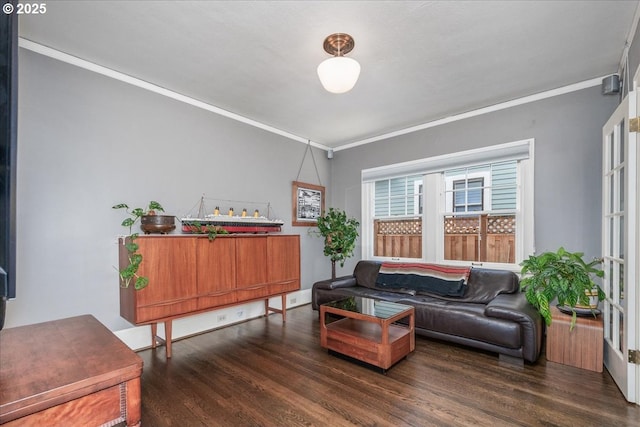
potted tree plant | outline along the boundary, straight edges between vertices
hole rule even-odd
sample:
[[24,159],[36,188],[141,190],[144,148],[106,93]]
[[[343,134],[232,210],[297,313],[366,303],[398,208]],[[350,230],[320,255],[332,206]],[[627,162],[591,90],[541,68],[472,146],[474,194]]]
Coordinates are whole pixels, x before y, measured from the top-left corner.
[[[139,234],[133,232],[133,226],[140,220],[142,224],[141,227],[145,232],[166,232],[175,228],[174,221],[174,216],[160,215],[156,215],[156,212],[165,212],[160,203],[155,201],[151,201],[146,209],[140,208],[135,208],[131,210],[127,204],[121,203],[113,206],[112,209],[124,209],[129,216],[120,224],[129,229],[129,235],[124,238],[125,246],[128,252],[129,263],[126,268],[119,270],[120,280],[121,286],[126,287],[130,285],[131,281],[135,279],[134,286],[136,290],[142,289],[148,285],[148,277],[138,276],[137,272],[142,261],[142,255],[137,252],[139,247],[135,241]],[[154,220],[157,217],[167,217],[172,219],[170,221],[160,218],[159,222]]]
[[318,233],[324,238],[324,255],[330,257],[332,268],[332,279],[336,279],[336,261],[340,262],[340,266],[343,267],[346,259],[352,256],[355,248],[355,243],[358,236],[358,230],[359,222],[354,218],[348,218],[345,212],[341,210],[331,208],[325,214],[317,218]]
[[559,307],[572,314],[571,329],[575,326],[577,313],[575,307],[585,307],[590,308],[592,313],[596,314],[590,297],[597,296],[597,301],[603,300],[605,295],[602,289],[594,281],[594,277],[604,277],[604,272],[596,267],[603,261],[599,258],[587,263],[583,258],[584,254],[580,252],[571,253],[560,246],[557,252],[545,252],[539,255],[532,255],[521,263],[521,270],[522,278],[520,282],[521,290],[525,292],[527,300],[538,310],[548,326],[551,325],[552,320],[550,308],[550,304],[555,298]]

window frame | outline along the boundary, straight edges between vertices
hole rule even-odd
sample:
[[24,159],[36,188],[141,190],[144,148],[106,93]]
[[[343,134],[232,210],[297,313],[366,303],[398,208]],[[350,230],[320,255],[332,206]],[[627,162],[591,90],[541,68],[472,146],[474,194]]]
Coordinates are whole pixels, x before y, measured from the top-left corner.
[[[397,219],[399,220],[420,217],[424,214],[419,212],[420,208],[420,200],[424,205],[424,184],[423,179],[417,179],[413,181],[413,194],[407,192],[409,185],[405,181],[405,202],[408,202],[412,197],[413,201],[413,211],[409,212],[407,204],[405,203],[405,215],[391,215],[389,207],[387,216],[383,216],[376,215],[375,207],[376,195],[376,182],[401,178],[409,179],[420,175],[418,174],[410,174],[405,176],[401,176],[389,177],[378,180],[365,183],[362,188],[362,218],[370,218],[372,221],[366,221],[361,223],[362,235],[372,236],[374,228],[373,224],[376,219]],[[416,262],[419,258],[397,257],[390,257],[374,256],[373,239],[369,239],[369,249],[370,254],[367,259],[387,260]],[[389,191],[389,201],[392,198]]]
[[[468,265],[487,268],[499,268],[519,272],[519,263],[527,256],[535,252],[534,233],[534,139],[518,141],[460,152],[367,170],[362,171],[362,251],[364,259],[422,262],[430,262],[453,265]],[[444,260],[444,214],[448,211],[444,195],[446,187],[442,174],[445,170],[500,162],[509,160],[516,160],[516,227],[515,264],[503,263]],[[422,164],[425,170],[422,182],[423,188],[422,195],[424,208],[422,215],[422,259],[410,258],[382,257],[373,255],[373,221],[372,210],[376,179],[365,179],[369,177],[384,176],[385,168],[391,173],[409,169],[409,176],[418,174]],[[519,152],[512,158],[505,158],[504,151]],[[474,215],[487,210],[486,206],[484,211],[473,211]],[[437,168],[429,168],[433,164],[438,164]],[[484,194],[485,202],[490,199]],[[486,177],[484,188],[488,187]],[[434,245],[427,242],[440,242]],[[391,178],[391,175],[380,179]]]
[[[463,181],[469,182],[473,180],[482,179],[482,198],[481,211],[486,210],[490,210],[492,206],[486,207],[486,203],[491,203],[490,191],[491,185],[491,171],[478,171],[476,172],[453,175],[444,177],[445,181],[446,207],[449,208],[451,212],[455,212],[455,195],[454,186],[456,182]],[[464,206],[468,206],[467,202]]]
[[[484,178],[466,178],[468,179],[453,180],[453,203],[452,210],[457,213],[462,212],[472,212],[485,210],[485,199],[487,199],[484,193]],[[473,203],[469,201],[469,196],[472,191],[479,191],[480,195],[480,199],[479,203]],[[456,201],[456,192],[463,192],[465,199],[461,204]],[[474,184],[479,182],[480,186],[473,187],[469,184]],[[463,185],[461,188],[457,188],[459,184]],[[473,207],[478,207],[478,209],[470,209]]]

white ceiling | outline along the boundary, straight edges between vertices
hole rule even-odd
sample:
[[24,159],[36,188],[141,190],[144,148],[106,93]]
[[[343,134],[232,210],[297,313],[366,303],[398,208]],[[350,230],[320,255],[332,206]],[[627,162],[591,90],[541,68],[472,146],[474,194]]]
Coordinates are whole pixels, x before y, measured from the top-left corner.
[[[48,1],[45,15],[20,15],[20,37],[154,84],[325,147],[337,148],[439,119],[618,72],[627,39],[633,27],[638,1],[189,1]],[[349,55],[362,65],[361,76],[353,91],[339,95],[324,92],[316,74],[316,65],[330,56],[321,49],[324,38],[334,32],[347,32],[355,38],[355,48]]]

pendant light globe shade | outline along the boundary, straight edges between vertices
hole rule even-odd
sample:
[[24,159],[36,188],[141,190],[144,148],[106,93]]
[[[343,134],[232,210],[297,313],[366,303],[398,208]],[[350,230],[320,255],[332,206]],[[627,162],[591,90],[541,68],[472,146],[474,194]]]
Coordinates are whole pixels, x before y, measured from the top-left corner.
[[318,67],[317,71],[320,81],[326,91],[338,94],[350,91],[355,85],[360,74],[361,66],[356,60],[342,56],[338,56],[324,60]]

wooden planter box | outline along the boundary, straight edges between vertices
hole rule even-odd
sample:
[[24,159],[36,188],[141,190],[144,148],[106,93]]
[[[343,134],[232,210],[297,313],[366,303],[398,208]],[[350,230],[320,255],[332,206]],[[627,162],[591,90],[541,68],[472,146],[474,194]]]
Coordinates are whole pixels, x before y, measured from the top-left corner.
[[602,316],[596,317],[578,317],[575,327],[570,332],[571,316],[560,312],[556,307],[552,307],[552,325],[547,328],[546,357],[548,361],[559,363],[601,373],[603,369],[603,344],[604,340]]

